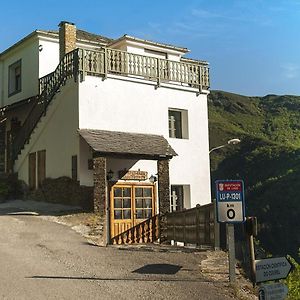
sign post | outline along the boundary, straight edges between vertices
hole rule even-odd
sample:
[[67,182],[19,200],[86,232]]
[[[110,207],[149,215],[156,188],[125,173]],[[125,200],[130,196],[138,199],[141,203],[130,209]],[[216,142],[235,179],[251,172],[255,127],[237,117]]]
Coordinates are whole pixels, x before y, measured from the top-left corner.
[[235,273],[235,247],[234,228],[234,224],[244,222],[245,218],[244,193],[244,185],[242,180],[216,180],[216,191],[217,221],[221,223],[227,223],[228,250],[229,260],[229,278],[230,282],[234,282],[236,278]]

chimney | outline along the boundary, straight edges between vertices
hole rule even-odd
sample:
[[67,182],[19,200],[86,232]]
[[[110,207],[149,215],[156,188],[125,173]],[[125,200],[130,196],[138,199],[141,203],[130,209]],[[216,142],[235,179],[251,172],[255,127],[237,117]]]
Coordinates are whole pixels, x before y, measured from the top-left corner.
[[66,53],[70,52],[75,49],[76,49],[76,27],[74,23],[69,22],[65,21],[61,21],[59,25],[59,41],[60,55],[60,59],[62,59]]

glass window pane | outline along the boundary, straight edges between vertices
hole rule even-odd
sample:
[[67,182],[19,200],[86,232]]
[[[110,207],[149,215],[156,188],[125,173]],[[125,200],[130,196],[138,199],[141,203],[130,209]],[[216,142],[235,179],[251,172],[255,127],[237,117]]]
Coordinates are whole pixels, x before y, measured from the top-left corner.
[[152,197],[152,188],[144,188],[144,195],[142,196],[147,197]]
[[122,188],[114,188],[114,197],[122,197]]
[[131,198],[126,198],[124,199],[123,200],[123,208],[131,208]]
[[169,110],[169,136],[172,137],[178,138],[182,138],[182,128],[181,111]]
[[123,219],[131,219],[131,210],[130,209],[127,209],[123,210]]
[[144,212],[145,210],[145,214],[146,218],[150,218],[152,215],[152,209],[145,209]]
[[131,197],[131,188],[123,188],[123,197]]
[[143,208],[143,199],[136,199],[136,208]]
[[148,208],[152,208],[152,199],[145,199],[144,204],[146,205],[143,207]]
[[122,199],[114,199],[114,208],[122,208]]
[[142,197],[143,195],[143,188],[135,188],[135,196],[138,197]]
[[139,219],[143,219],[143,210],[142,209],[138,209],[137,211],[136,209],[136,218]]
[[114,210],[114,219],[122,219],[122,210]]

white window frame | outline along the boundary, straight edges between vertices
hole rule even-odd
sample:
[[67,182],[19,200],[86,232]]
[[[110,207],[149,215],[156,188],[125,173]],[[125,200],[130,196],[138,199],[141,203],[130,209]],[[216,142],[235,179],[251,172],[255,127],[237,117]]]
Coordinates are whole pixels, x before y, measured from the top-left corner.
[[190,186],[191,185],[183,184],[172,184],[170,188],[170,193],[171,191],[170,198],[170,210],[171,212],[176,211],[178,206],[181,206],[177,204],[178,199],[176,193],[174,190],[174,188],[179,187],[182,189],[182,198],[184,199],[181,199],[182,203],[180,203],[182,207],[182,209],[187,209],[191,208]]
[[[168,111],[169,132],[169,136],[170,138],[183,139],[188,139],[189,137],[188,122],[188,110],[181,109],[175,108],[169,108]],[[180,118],[179,120],[177,119],[176,121],[176,118],[172,112],[176,113],[177,115],[180,114]],[[178,123],[176,127],[176,122],[180,123],[178,127]]]

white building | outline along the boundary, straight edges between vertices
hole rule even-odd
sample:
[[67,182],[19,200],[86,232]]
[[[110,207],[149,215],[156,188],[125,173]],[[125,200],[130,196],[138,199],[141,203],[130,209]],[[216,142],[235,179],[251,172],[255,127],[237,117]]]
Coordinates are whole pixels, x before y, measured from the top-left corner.
[[185,58],[188,49],[141,39],[125,35],[115,40],[76,29],[74,23],[60,22],[58,31],[35,31],[0,54],[0,104],[1,108],[0,149],[2,171],[15,173],[32,189],[38,188],[45,178],[71,177],[82,185],[94,187],[93,205],[110,229],[107,234],[113,236],[159,212],[193,207],[211,202],[210,187],[207,101],[209,82],[208,66],[206,62]]

